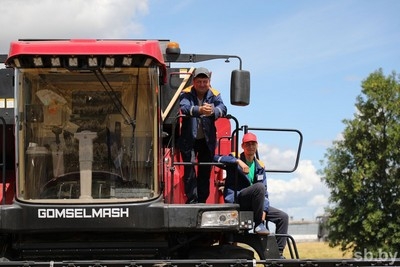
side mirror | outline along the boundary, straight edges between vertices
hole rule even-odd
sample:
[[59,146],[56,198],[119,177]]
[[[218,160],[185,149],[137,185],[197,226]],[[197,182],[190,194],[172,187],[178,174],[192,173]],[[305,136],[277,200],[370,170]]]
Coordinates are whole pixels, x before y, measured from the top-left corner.
[[231,102],[232,105],[243,106],[247,106],[250,102],[250,73],[249,71],[241,70],[233,70],[231,76],[231,90],[230,94]]

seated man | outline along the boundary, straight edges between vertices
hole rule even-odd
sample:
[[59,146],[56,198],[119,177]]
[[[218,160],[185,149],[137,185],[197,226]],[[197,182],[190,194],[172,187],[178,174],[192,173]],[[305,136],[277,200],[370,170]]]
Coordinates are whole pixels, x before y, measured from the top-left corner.
[[[225,202],[231,203],[235,203],[235,188],[237,192],[237,202],[240,206],[241,210],[251,210],[254,214],[254,221],[255,225],[254,232],[263,235],[267,235],[270,233],[265,224],[264,220],[270,221],[276,225],[276,234],[287,234],[288,228],[288,215],[284,212],[269,205],[265,167],[263,162],[256,158],[256,153],[258,145],[257,138],[253,133],[247,133],[243,136],[242,143],[242,147],[243,151],[240,155],[239,159],[231,155],[227,156],[215,155],[214,161],[222,163],[230,163],[225,168],[227,171],[227,176],[225,181],[224,194]],[[279,237],[278,235],[277,240],[281,255],[286,245],[286,237]],[[238,179],[235,183],[236,173]],[[237,163],[237,168],[235,163]]]

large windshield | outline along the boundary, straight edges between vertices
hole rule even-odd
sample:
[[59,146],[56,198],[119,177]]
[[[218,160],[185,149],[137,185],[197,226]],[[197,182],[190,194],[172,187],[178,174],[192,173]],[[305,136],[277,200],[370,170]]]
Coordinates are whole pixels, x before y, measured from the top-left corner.
[[77,71],[46,69],[33,69],[17,70],[17,99],[19,123],[18,150],[19,176],[17,197],[21,199],[46,201],[68,200],[72,202],[87,201],[136,201],[157,197],[158,191],[155,175],[157,174],[157,162],[154,158],[157,150],[157,132],[156,113],[158,77],[157,68],[125,68],[114,72],[100,71]]

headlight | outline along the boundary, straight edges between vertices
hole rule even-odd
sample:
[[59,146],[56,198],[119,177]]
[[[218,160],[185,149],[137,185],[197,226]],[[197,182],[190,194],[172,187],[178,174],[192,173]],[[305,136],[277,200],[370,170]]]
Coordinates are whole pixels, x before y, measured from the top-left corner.
[[201,219],[201,227],[211,227],[230,226],[238,226],[239,222],[239,216],[238,211],[232,210],[228,211],[208,211],[203,213]]

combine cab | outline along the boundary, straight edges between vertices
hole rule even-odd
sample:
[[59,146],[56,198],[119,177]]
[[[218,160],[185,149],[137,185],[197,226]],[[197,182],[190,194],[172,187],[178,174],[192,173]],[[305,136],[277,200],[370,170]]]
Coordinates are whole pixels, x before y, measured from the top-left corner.
[[[8,68],[1,69],[1,132],[2,142],[1,171],[0,241],[1,265],[18,266],[153,266],[161,264],[174,266],[227,265],[254,263],[256,259],[263,261],[280,256],[275,253],[275,236],[263,237],[250,233],[253,225],[251,212],[239,210],[239,205],[223,203],[222,191],[224,174],[217,164],[213,167],[211,193],[207,203],[186,205],[182,180],[183,168],[179,153],[175,145],[178,138],[180,117],[177,102],[180,91],[191,83],[192,68],[172,68],[172,64],[194,63],[207,60],[237,58],[240,62],[240,68],[231,73],[231,104],[244,106],[249,103],[249,73],[241,69],[241,60],[237,56],[181,54],[176,43],[160,40],[21,40],[11,43],[9,56],[1,58]],[[237,150],[239,135],[250,128],[240,126],[232,114],[218,120],[218,153],[227,153]],[[294,258],[298,257],[294,246]]]

